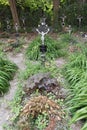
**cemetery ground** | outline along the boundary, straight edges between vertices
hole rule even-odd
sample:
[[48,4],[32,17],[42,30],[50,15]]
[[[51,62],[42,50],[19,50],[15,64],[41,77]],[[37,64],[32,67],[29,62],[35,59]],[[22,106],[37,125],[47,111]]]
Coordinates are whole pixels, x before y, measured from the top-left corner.
[[[47,46],[47,51],[46,56],[45,67],[41,62],[41,56],[38,48],[41,42],[40,37],[33,33],[29,34],[20,34],[19,40],[17,45],[17,47],[15,43],[17,42],[14,35],[11,35],[6,38],[0,38],[0,58],[4,60],[4,59],[8,59],[17,66],[17,69],[13,75],[13,79],[9,80],[10,84],[9,90],[5,93],[5,91],[0,88],[0,130],[87,130],[87,105],[86,107],[87,101],[87,92],[86,88],[87,82],[86,72],[87,68],[87,58],[86,60],[87,52],[87,42],[85,37],[83,38],[79,33],[70,35],[66,34],[58,34],[52,33],[45,37],[45,42]],[[3,74],[5,78],[5,76],[7,75]]]

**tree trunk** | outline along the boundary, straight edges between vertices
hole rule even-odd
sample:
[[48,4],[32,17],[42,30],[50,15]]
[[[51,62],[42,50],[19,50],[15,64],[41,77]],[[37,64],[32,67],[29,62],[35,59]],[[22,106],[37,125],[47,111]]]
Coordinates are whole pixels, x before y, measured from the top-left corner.
[[58,16],[59,4],[59,0],[53,0],[53,27],[56,29],[58,29]]
[[80,0],[78,1],[80,5],[83,4],[87,3],[87,0]]
[[87,3],[87,0],[83,0],[83,4]]
[[15,0],[9,0],[10,8],[11,10],[14,23],[14,27],[16,23],[19,25],[20,25],[17,12],[16,5],[16,4]]

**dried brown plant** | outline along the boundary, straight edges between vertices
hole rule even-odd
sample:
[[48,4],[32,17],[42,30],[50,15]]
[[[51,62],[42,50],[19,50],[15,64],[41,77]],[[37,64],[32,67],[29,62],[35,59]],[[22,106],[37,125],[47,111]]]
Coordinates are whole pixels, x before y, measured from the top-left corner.
[[[49,118],[49,122],[48,126],[46,130],[53,130],[54,126],[55,128],[56,122],[57,121],[61,121],[64,114],[65,114],[60,106],[54,101],[50,99],[49,99],[45,96],[39,95],[41,96],[36,97],[32,97],[24,107],[21,112],[20,115],[20,116],[19,126],[22,126],[23,124],[22,130],[26,130],[23,128],[27,128],[28,126],[28,130],[30,130],[29,127],[30,129],[29,124],[29,120],[28,120],[30,116],[31,114],[33,118],[38,116],[38,114],[44,113],[44,112],[48,114]],[[28,125],[25,124],[28,123]]]
[[21,112],[21,116],[29,116],[30,114],[34,117],[36,117],[39,113],[43,113],[44,112],[48,113],[49,116],[52,116],[57,117],[58,120],[62,120],[61,119],[63,112],[61,110],[60,106],[52,100],[47,98],[46,96],[37,96],[39,97],[34,97],[30,100],[29,101],[24,107],[22,111]]

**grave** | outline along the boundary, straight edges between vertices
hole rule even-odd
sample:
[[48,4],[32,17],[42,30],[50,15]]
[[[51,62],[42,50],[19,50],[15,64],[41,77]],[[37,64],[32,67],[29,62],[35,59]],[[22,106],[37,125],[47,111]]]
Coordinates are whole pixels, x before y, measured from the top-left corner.
[[41,56],[42,64],[45,65],[45,54],[47,51],[47,45],[45,45],[44,40],[45,36],[50,30],[48,26],[45,21],[46,19],[47,18],[43,18],[40,20],[40,24],[39,24],[37,29],[36,27],[36,31],[41,35],[41,40],[42,42],[40,46],[39,47],[41,54]]
[[64,14],[60,17],[62,21],[61,22],[62,27],[64,30],[65,25],[65,21],[66,17]]

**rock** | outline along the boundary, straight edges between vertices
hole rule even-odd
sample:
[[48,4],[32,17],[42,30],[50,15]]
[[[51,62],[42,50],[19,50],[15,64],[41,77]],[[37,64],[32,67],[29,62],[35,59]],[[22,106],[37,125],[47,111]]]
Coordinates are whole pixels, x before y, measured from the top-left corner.
[[65,99],[66,98],[68,94],[68,90],[62,87],[61,86],[59,93],[59,97]]
[[62,68],[65,63],[66,65],[66,63],[65,59],[61,58],[57,58],[59,59],[55,60],[56,66],[61,68],[61,66]]
[[40,74],[36,74],[30,77],[27,81],[26,85],[24,86],[24,90],[25,94],[29,95],[33,93],[37,88],[42,95],[43,91],[46,91],[48,94],[48,92],[52,92],[56,97],[57,98],[65,99],[67,95],[68,91],[69,90],[67,90],[61,86],[60,85],[57,80],[58,79],[52,78],[51,77],[49,73],[38,73]]
[[24,90],[27,94],[31,91],[29,90],[33,90],[33,91],[37,89],[42,90],[50,91],[54,89],[55,87],[59,87],[58,83],[56,79],[52,78],[51,77],[49,73],[38,73],[40,74],[36,74],[30,77],[27,82],[24,88]]
[[71,125],[71,130],[81,130],[82,126],[83,126],[83,122],[81,121],[77,121],[76,123]]

